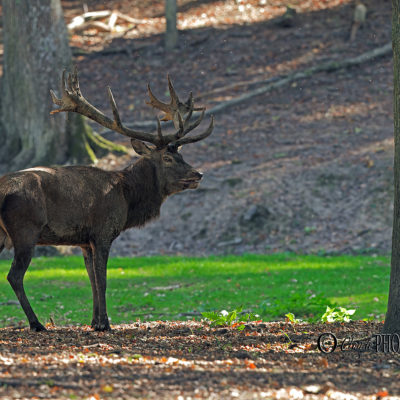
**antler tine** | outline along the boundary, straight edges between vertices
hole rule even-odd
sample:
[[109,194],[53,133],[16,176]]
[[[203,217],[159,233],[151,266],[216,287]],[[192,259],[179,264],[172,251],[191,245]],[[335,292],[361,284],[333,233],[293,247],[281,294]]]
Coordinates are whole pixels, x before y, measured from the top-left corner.
[[110,86],[108,86],[107,89],[108,91],[109,99],[113,114],[115,123],[117,127],[121,128],[123,127],[121,121],[118,109]]
[[157,116],[157,132],[159,140],[159,144],[156,146],[160,148],[164,145],[164,138],[162,134],[161,125],[159,118]]
[[189,132],[197,127],[202,121],[205,115],[205,108],[202,108],[202,112],[197,120],[195,121],[191,124],[185,127],[185,135]]
[[[51,89],[50,91],[53,102],[59,107],[58,109],[51,111],[51,114],[70,111],[78,113],[91,119],[103,126],[131,138],[149,142],[157,145],[159,142],[159,138],[157,134],[137,131],[123,126],[119,114],[113,95],[110,88],[108,88],[108,93],[111,106],[113,112],[114,120],[108,117],[95,107],[88,102],[82,95],[79,88],[79,82],[77,72],[76,70],[67,76],[65,69],[62,74],[61,84],[62,88],[62,96],[60,100]],[[163,140],[172,140],[174,139],[169,137]]]
[[[63,105],[61,99],[57,98],[57,97],[53,90],[50,90],[50,93],[53,103],[59,106]],[[61,109],[51,110],[50,114],[54,114],[62,111]]]
[[[161,102],[162,101],[158,100],[151,90],[150,85],[148,85],[148,91],[150,99],[150,102],[145,102],[148,104],[164,112],[165,114],[162,119],[164,121],[172,120],[176,128],[178,124],[178,119],[177,114],[186,115],[190,110],[191,95],[186,103],[182,103],[179,98],[174,87],[171,79],[169,75],[167,75],[168,85],[170,97],[171,99],[169,104]],[[190,111],[193,112],[193,110]]]
[[[170,93],[173,101],[178,101],[178,107],[174,110],[168,105],[157,100],[148,85],[149,93],[152,105],[157,104],[161,110],[168,107],[168,113],[173,110],[174,114],[173,119],[176,124],[177,131],[166,135],[162,134],[160,121],[157,117],[157,132],[144,132],[138,131],[125,127],[122,123],[116,103],[110,87],[108,87],[108,95],[113,114],[113,119],[109,118],[85,99],[81,93],[79,85],[77,70],[75,69],[73,73],[67,75],[64,69],[61,80],[62,94],[59,99],[51,89],[50,92],[53,103],[60,107],[50,112],[51,114],[70,111],[78,113],[91,119],[103,126],[133,139],[145,141],[154,144],[158,148],[162,148],[172,143],[178,146],[184,144],[195,142],[203,139],[211,134],[213,127],[213,117],[207,130],[201,134],[193,137],[183,137],[189,132],[195,128],[200,124],[204,117],[205,108],[199,108],[203,111],[200,116],[194,123],[190,124],[190,119],[194,110],[199,109],[194,107],[193,97],[191,93],[187,104],[180,103],[173,88],[170,78],[168,77],[169,84],[171,89]],[[186,113],[188,114],[184,121],[182,116]]]
[[189,143],[193,143],[204,139],[210,135],[212,133],[214,125],[214,118],[215,117],[211,116],[211,121],[209,126],[206,131],[203,132],[203,133],[196,136],[190,137],[183,137],[177,140],[174,144],[175,146],[179,146],[184,145]]
[[178,118],[179,128],[177,132],[175,133],[164,136],[162,133],[161,124],[159,119],[157,116],[157,128],[158,142],[153,144],[156,144],[157,148],[162,148],[169,144],[169,143],[177,141],[175,140],[181,138],[185,135],[184,121],[178,112]]
[[179,129],[177,133],[176,132],[176,137],[179,138],[183,137],[185,135],[185,131],[184,122],[179,112],[178,115],[178,119]]
[[169,74],[167,76],[169,91],[171,99],[170,108],[175,107],[173,108],[178,109],[180,102],[173,85],[171,80]]
[[75,66],[74,69],[73,73],[71,74],[72,76],[71,82],[72,84],[72,88],[77,94],[81,95],[79,84],[78,75],[77,66]]
[[61,108],[54,110],[51,111],[50,114],[54,114],[59,112],[68,111],[73,111],[72,108],[72,104],[66,100],[68,100],[69,91],[68,93],[68,91],[66,82],[67,80],[66,73],[66,72],[65,68],[62,72],[61,85],[61,96],[63,96],[59,99],[53,90],[49,90],[52,98],[53,103],[59,106]]
[[189,110],[187,116],[185,118],[185,124],[188,123],[192,115],[194,108],[194,103],[193,96],[192,92],[190,92],[189,97],[187,101],[187,106],[188,104]]
[[169,113],[170,111],[170,105],[162,102],[156,98],[154,94],[152,92],[150,86],[150,84],[147,85],[148,91],[148,93],[150,98],[150,102],[145,102],[148,104],[165,112],[165,113]]
[[72,84],[72,75],[71,73],[67,75],[67,87],[68,91],[72,92],[73,91]]

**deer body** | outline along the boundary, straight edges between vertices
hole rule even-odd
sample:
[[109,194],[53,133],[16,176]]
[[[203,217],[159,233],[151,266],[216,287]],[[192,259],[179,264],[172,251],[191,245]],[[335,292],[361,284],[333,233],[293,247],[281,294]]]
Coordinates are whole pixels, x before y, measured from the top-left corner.
[[[68,89],[63,74],[63,99],[59,100],[52,94],[54,102],[61,107],[58,111],[75,111],[87,116],[106,126],[112,125],[119,132],[131,137],[132,145],[141,158],[122,171],[106,171],[90,166],[48,167],[39,167],[8,174],[0,178],[0,249],[14,247],[14,259],[7,277],[28,319],[31,329],[38,331],[45,330],[32,309],[24,291],[23,279],[32,257],[35,245],[72,245],[81,247],[92,288],[93,302],[92,328],[101,331],[110,329],[106,308],[106,274],[108,255],[112,243],[124,229],[143,226],[146,222],[159,216],[161,204],[168,196],[186,189],[196,189],[202,175],[185,162],[177,150],[176,146],[200,140],[212,132],[212,120],[208,131],[192,138],[183,136],[199,124],[205,113],[193,124],[188,123],[194,107],[191,96],[187,107],[180,103],[169,80],[172,101],[170,105],[159,102],[150,91],[152,104],[168,113],[180,127],[176,133],[162,136],[159,121],[157,135],[124,129],[110,91],[110,98],[114,116],[114,123],[87,102],[80,93],[76,73],[69,76]],[[182,116],[185,112],[190,114],[183,122]],[[155,144],[150,148],[142,140]]]
[[[124,171],[106,171],[93,167],[79,166],[52,168],[35,168],[6,175],[0,179],[0,211],[1,225],[9,234],[9,242],[14,242],[11,232],[21,232],[20,225],[31,226],[36,234],[36,245],[74,245],[81,246],[88,245],[93,237],[100,236],[114,240],[123,230],[144,224],[159,215],[161,204],[165,197],[162,193],[154,166],[142,160]],[[21,219],[21,210],[27,215]]]

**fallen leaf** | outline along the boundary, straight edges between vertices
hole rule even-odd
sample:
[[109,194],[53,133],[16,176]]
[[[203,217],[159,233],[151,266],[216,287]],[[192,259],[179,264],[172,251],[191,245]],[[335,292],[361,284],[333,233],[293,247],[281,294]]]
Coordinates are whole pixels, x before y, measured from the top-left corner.
[[105,385],[102,387],[102,391],[106,393],[110,393],[113,392],[113,387],[110,385]]
[[377,400],[378,400],[384,397],[387,397],[389,394],[387,390],[383,390],[381,391],[380,391],[375,395]]
[[324,367],[327,368],[329,365],[328,360],[326,358],[322,358],[319,360],[319,364]]

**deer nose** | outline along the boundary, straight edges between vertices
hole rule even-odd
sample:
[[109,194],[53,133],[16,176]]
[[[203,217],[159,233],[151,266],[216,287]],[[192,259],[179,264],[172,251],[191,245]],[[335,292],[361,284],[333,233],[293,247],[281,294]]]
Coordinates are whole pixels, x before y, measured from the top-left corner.
[[202,178],[203,174],[197,171],[193,171],[193,174],[195,178],[200,180]]

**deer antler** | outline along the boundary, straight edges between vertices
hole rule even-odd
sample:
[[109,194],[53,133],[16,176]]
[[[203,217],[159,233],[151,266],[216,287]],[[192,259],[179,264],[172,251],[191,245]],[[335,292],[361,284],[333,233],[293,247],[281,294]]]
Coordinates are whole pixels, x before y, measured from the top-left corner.
[[148,83],[148,92],[150,99],[150,101],[146,103],[164,112],[165,114],[161,120],[164,121],[172,120],[177,128],[178,125],[177,113],[182,116],[188,113],[192,113],[194,111],[202,111],[204,108],[193,108],[193,97],[191,91],[188,99],[186,103],[182,103],[177,95],[169,75],[167,75],[168,84],[171,100],[169,104],[162,102],[156,98],[151,89]]
[[[108,91],[109,99],[113,114],[113,119],[109,118],[85,99],[80,90],[78,76],[76,66],[74,72],[67,75],[64,69],[61,82],[62,90],[62,97],[59,99],[51,89],[50,92],[53,103],[61,107],[51,112],[51,114],[70,111],[86,116],[107,128],[134,139],[145,141],[153,144],[158,148],[162,148],[171,143],[178,146],[189,143],[195,142],[203,139],[211,134],[213,127],[213,117],[211,117],[211,122],[207,130],[201,134],[193,137],[183,137],[189,132],[194,129],[200,124],[204,117],[205,108],[194,108],[193,97],[191,93],[186,104],[181,103],[176,93],[169,76],[168,77],[169,88],[171,97],[171,104],[166,104],[156,99],[152,93],[149,86],[150,104],[166,113],[164,120],[173,119],[177,132],[163,135],[161,131],[161,127],[159,119],[157,118],[157,133],[137,131],[126,127],[122,124],[117,106],[110,87],[108,87]],[[202,110],[200,117],[194,122],[190,124],[190,119],[194,110]],[[184,120],[182,118],[183,114],[187,114]]]
[[[182,145],[199,141],[205,138],[211,134],[213,129],[213,116],[211,116],[211,121],[209,127],[202,134],[192,137],[183,137],[189,132],[197,127],[203,120],[205,113],[205,107],[194,107],[194,104],[192,92],[190,92],[189,97],[186,103],[182,103],[177,95],[169,75],[167,75],[168,84],[171,100],[169,104],[164,103],[157,99],[151,90],[149,83],[148,86],[148,90],[150,101],[146,103],[166,113],[162,119],[164,121],[172,120],[176,128],[181,127],[180,121],[183,115],[187,114],[183,123],[183,131],[181,130],[181,134],[177,133],[180,137],[173,143],[177,147]],[[193,123],[189,124],[193,111],[202,111],[198,119]]]

